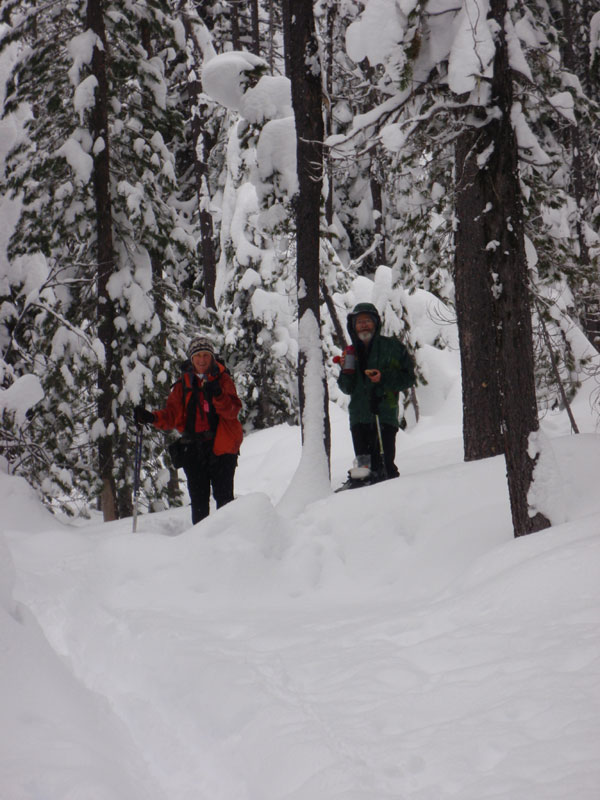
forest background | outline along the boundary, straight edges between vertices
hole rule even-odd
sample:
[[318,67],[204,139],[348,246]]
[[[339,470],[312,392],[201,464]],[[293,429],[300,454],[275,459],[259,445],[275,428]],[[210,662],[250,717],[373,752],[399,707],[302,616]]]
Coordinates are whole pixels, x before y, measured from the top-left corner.
[[[530,490],[543,446],[537,423],[540,411],[567,406],[587,368],[579,336],[596,344],[600,333],[598,298],[599,223],[598,146],[600,11],[596,1],[384,0],[328,2],[193,2],[62,0],[47,5],[3,0],[2,12],[1,97],[0,377],[4,468],[25,477],[55,509],[87,515],[89,498],[96,497],[107,521],[132,512],[134,404],[160,406],[183,361],[190,337],[203,330],[213,335],[241,393],[247,430],[300,421],[312,464],[327,457],[327,396],[341,404],[331,359],[344,345],[344,320],[360,286],[369,281],[387,333],[403,338],[419,362],[421,348],[455,346],[441,326],[434,342],[423,342],[411,320],[411,299],[426,292],[442,323],[458,322],[462,371],[465,457],[469,461],[505,451],[515,534],[527,533],[549,524]],[[152,510],[182,503],[181,486],[165,458],[165,440],[157,435],[144,437],[144,502]],[[416,395],[405,397],[407,424],[419,418]]]

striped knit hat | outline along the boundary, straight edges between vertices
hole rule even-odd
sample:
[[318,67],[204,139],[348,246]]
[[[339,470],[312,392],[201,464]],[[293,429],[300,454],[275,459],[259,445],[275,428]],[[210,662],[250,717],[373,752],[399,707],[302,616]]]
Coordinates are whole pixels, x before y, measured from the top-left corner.
[[190,359],[197,353],[201,351],[208,351],[214,358],[215,352],[214,346],[208,338],[200,336],[193,338],[189,346],[188,355]]

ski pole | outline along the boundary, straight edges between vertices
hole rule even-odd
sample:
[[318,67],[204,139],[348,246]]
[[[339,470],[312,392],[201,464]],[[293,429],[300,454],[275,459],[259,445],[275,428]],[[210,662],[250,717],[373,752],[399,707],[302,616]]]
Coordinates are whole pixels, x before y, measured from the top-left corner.
[[139,491],[141,467],[142,449],[142,440],[143,426],[138,423],[136,427],[135,453],[134,470],[133,504],[133,515],[132,532],[135,533],[137,528],[138,504],[138,495]]
[[380,422],[378,414],[375,414],[375,420],[378,440],[379,446],[379,451],[382,469],[383,475],[386,480],[388,477],[383,444],[381,428]]

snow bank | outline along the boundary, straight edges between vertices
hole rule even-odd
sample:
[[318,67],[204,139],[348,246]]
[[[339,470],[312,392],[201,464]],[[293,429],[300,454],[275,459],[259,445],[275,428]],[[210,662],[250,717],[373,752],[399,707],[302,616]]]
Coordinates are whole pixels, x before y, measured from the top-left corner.
[[[371,800],[375,797],[489,800],[528,797],[538,800],[595,799],[599,776],[600,696],[596,675],[600,657],[600,503],[594,482],[600,466],[597,436],[567,437],[553,441],[567,492],[567,525],[515,541],[512,537],[502,458],[444,466],[440,443],[428,453],[418,431],[401,439],[401,479],[313,503],[296,517],[281,518],[270,496],[252,489],[270,471],[284,483],[294,465],[297,430],[283,426],[249,437],[250,464],[237,500],[190,529],[186,510],[142,516],[139,535],[130,534],[130,520],[76,529],[55,525],[37,533],[7,533],[15,571],[1,580],[15,582],[14,596],[30,608],[42,625],[43,635],[21,605],[19,621],[2,609],[0,636],[4,651],[1,688],[6,759],[0,769],[0,783],[11,798],[66,797],[106,800],[185,800],[197,798],[288,800]],[[35,504],[24,496],[18,503],[25,524]],[[13,481],[0,477],[0,493]]]
[[[412,297],[411,311],[425,340],[423,364],[431,367],[431,413],[397,438],[400,479],[310,502],[301,483],[289,485],[300,456],[299,430],[286,424],[245,438],[236,480],[238,499],[191,528],[188,507],[139,517],[137,534],[131,534],[131,520],[64,525],[48,514],[24,481],[0,473],[0,694],[3,746],[0,779],[3,795],[13,800],[215,800],[371,800],[385,797],[434,800],[596,799],[600,772],[600,694],[597,677],[600,660],[600,449],[596,433],[569,436],[564,413],[548,415],[542,426],[552,445],[553,469],[544,471],[560,489],[561,525],[523,539],[513,540],[503,458],[462,464],[459,385],[455,351],[428,343],[453,328],[429,315],[429,300],[425,293]],[[331,405],[333,483],[341,483],[353,454],[346,413]],[[582,428],[594,429],[587,388],[573,404]],[[356,299],[372,292],[373,281],[355,284]],[[295,508],[283,515],[281,499],[286,491]]]

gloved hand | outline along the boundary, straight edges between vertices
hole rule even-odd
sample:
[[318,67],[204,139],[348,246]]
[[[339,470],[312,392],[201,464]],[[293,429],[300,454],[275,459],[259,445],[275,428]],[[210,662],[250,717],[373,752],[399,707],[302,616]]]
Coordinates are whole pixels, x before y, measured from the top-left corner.
[[147,411],[143,405],[139,405],[134,408],[134,418],[135,424],[139,425],[144,424],[152,424],[154,421],[154,413]]
[[202,385],[202,389],[207,399],[218,397],[222,394],[222,388],[219,379],[215,378],[214,380],[205,380]]

